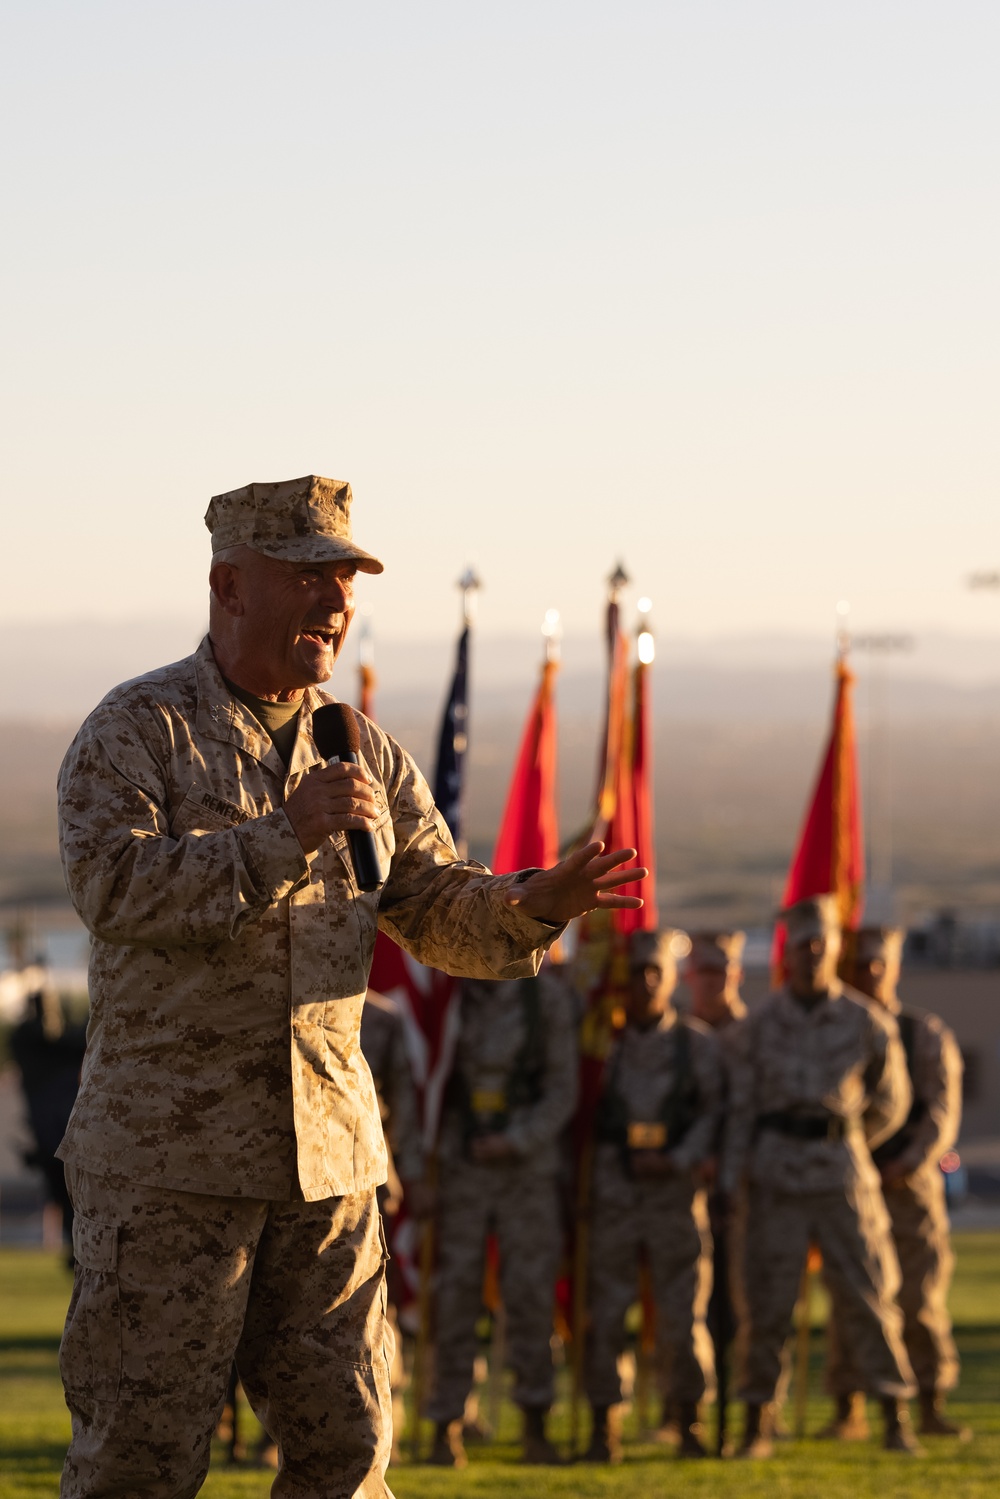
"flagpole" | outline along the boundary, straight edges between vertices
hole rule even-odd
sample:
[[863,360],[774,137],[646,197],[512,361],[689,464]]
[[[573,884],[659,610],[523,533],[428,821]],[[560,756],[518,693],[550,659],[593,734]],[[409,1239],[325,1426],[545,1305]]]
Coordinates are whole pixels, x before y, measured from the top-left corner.
[[368,604],[362,607],[358,651],[359,706],[361,712],[365,717],[374,720],[375,715],[374,696],[376,684],[374,639],[371,622],[372,606]]
[[[581,1032],[581,1099],[574,1225],[572,1332],[573,1348],[569,1446],[570,1460],[576,1457],[579,1440],[580,1411],[583,1395],[587,1317],[587,1278],[589,1270],[589,1225],[594,1146],[593,1132],[597,1082],[608,1046],[607,1006],[602,997],[594,1008],[592,986],[597,975],[586,964],[585,997],[592,1005]],[[587,838],[606,839],[615,814],[625,722],[628,681],[628,649],[620,624],[621,595],[631,581],[620,560],[607,580],[606,643],[608,657],[607,700],[601,760],[599,766],[593,822]],[[582,933],[597,937],[604,950],[602,959],[603,977],[606,983],[614,960],[614,930],[610,912],[598,912],[583,920]]]

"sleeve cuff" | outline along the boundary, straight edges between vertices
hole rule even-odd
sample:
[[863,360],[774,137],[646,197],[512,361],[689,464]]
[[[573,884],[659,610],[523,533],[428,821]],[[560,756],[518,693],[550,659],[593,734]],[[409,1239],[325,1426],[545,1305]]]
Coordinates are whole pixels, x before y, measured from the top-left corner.
[[499,925],[528,952],[544,949],[550,946],[566,928],[567,923],[554,924],[523,914],[518,907],[508,905],[503,897],[508,889],[522,882],[537,870],[520,871],[516,874],[496,877],[491,902]]
[[309,864],[283,808],[261,817],[253,819],[240,827],[236,833],[258,886],[266,893],[272,902],[282,899],[309,877]]

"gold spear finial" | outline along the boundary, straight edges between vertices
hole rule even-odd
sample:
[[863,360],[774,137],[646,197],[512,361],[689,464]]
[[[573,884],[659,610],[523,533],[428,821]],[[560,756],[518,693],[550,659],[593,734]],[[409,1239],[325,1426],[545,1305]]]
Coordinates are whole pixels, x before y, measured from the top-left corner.
[[618,603],[621,592],[630,584],[631,580],[623,565],[619,560],[615,569],[608,579],[609,596],[611,602]]
[[462,592],[463,619],[466,626],[470,625],[473,619],[475,594],[483,588],[481,582],[470,565],[459,580],[457,585]]

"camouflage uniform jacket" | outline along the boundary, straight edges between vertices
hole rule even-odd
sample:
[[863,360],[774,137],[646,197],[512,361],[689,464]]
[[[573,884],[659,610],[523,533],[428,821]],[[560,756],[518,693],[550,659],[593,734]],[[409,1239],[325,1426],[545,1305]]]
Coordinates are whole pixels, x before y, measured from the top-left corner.
[[477,1096],[503,1102],[507,1117],[501,1127],[520,1158],[533,1174],[554,1174],[558,1167],[558,1136],[571,1117],[576,1103],[578,1062],[571,998],[563,983],[544,971],[538,979],[537,1096],[532,1102],[511,1097],[518,1064],[529,1041],[524,1000],[519,982],[496,984],[467,982],[462,985],[459,1029],[453,1070],[442,1118],[438,1155],[443,1169],[462,1160],[466,1150],[467,1108],[475,1106]]
[[422,1180],[425,1166],[420,1108],[410,1060],[406,1049],[404,1023],[401,1011],[395,1002],[372,989],[368,989],[361,1017],[360,1040],[361,1050],[372,1074],[378,1097],[384,1130],[400,1177],[405,1181]]
[[[793,1193],[840,1191],[854,1179],[874,1186],[879,1180],[868,1149],[895,1132],[905,1121],[911,1098],[905,1056],[895,1021],[886,1011],[878,1012],[856,993],[839,986],[809,1011],[784,988],[729,1031],[726,1049],[730,1088],[720,1186],[732,1193],[746,1173],[754,1183]],[[832,1115],[845,1126],[840,1138],[800,1138],[757,1125],[761,1116],[776,1113],[805,1117]]]
[[[648,1124],[659,1121],[677,1086],[677,1045],[680,1026],[687,1028],[689,1064],[693,1076],[695,1100],[692,1121],[677,1144],[666,1148],[678,1171],[687,1171],[714,1153],[722,1114],[724,1079],[720,1051],[711,1030],[696,1019],[681,1017],[671,1008],[656,1025],[646,1030],[628,1024],[614,1041],[603,1071],[605,1089],[613,1081],[615,1091],[625,1107],[629,1123]],[[597,1145],[597,1168],[616,1174],[622,1170],[620,1148],[606,1142]]]
[[72,900],[92,936],[90,968],[91,1024],[80,1092],[61,1151],[64,1159],[94,1173],[121,1173],[137,1183],[217,1194],[314,1200],[368,1191],[386,1177],[386,1157],[374,1086],[359,1047],[360,1021],[376,929],[380,927],[423,962],[457,974],[504,977],[533,973],[554,931],[503,904],[502,894],[518,876],[493,877],[482,865],[461,861],[412,758],[376,726],[359,717],[361,759],[371,774],[380,814],[374,834],[386,882],[380,893],[358,893],[343,831],[306,857],[281,806],[309,769],[322,763],[311,734],[311,711],[329,696],[307,690],[288,771],[258,721],[226,689],[207,638],[194,656],[114,689],[86,721],[67,753],[58,778],[62,860]]
[[958,1137],[961,1122],[963,1059],[956,1040],[950,1028],[936,1015],[904,1007],[897,1014],[902,1022],[912,1025],[912,1063],[910,1071],[914,1105],[913,1117],[904,1125],[905,1147],[894,1157],[910,1176],[929,1168],[934,1173],[942,1155],[953,1147]]

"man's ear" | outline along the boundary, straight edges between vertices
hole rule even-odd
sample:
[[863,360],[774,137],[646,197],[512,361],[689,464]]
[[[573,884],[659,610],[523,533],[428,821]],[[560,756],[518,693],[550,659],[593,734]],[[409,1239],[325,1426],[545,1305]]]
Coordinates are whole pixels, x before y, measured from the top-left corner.
[[214,602],[225,612],[234,616],[241,616],[245,611],[242,597],[240,568],[231,563],[218,560],[210,569],[209,582]]

